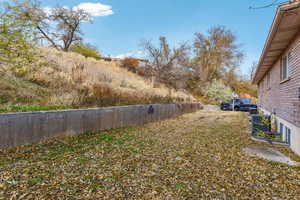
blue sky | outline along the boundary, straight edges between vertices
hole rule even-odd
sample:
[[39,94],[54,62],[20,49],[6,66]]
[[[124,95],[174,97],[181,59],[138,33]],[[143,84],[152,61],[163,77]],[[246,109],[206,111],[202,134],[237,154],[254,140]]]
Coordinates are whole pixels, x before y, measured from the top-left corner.
[[[253,61],[258,61],[261,52],[277,7],[271,7],[266,9],[250,10],[248,6],[258,6],[270,3],[273,0],[220,0],[216,1],[208,0],[99,0],[43,0],[42,3],[44,7],[51,7],[57,5],[61,5],[71,7],[77,6],[83,3],[92,3],[96,6],[88,7],[93,13],[101,11],[97,15],[105,15],[103,16],[94,16],[94,24],[83,24],[83,30],[86,41],[94,45],[105,55],[117,56],[123,54],[137,54],[140,49],[139,43],[143,39],[149,39],[156,41],[159,36],[166,36],[172,46],[181,42],[188,41],[192,43],[195,31],[204,33],[209,28],[215,25],[224,25],[235,33],[238,39],[238,43],[242,44],[242,49],[246,55],[245,60],[241,67],[242,73],[246,73]],[[103,7],[98,10],[95,3],[101,3],[112,7]]]

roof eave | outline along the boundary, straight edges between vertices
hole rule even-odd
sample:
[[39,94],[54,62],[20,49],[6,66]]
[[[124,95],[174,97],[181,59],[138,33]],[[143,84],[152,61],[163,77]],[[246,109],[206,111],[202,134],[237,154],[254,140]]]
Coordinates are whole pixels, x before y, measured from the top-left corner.
[[257,68],[253,77],[252,82],[254,84],[258,84],[262,78],[258,78],[258,73],[260,69],[266,55],[274,37],[275,36],[281,21],[283,17],[284,12],[295,8],[298,8],[300,4],[300,1],[297,1],[293,2],[288,2],[280,4],[280,5],[277,9],[275,17],[274,17],[272,25],[267,38],[261,55],[259,61]]

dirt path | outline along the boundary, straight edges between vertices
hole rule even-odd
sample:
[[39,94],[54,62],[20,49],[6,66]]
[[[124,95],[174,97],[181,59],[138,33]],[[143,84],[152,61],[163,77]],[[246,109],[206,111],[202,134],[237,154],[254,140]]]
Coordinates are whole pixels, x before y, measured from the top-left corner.
[[[37,145],[18,148],[0,152],[0,199],[16,198],[33,199],[187,199],[298,199],[300,195],[300,168],[285,165],[247,156],[243,151],[244,146],[258,145],[250,140],[247,134],[248,127],[246,115],[240,113],[213,111],[201,111],[195,113],[157,123],[153,123],[142,127],[120,129],[85,135],[73,138],[61,138]],[[278,150],[294,159],[299,159],[286,148],[276,148]]]

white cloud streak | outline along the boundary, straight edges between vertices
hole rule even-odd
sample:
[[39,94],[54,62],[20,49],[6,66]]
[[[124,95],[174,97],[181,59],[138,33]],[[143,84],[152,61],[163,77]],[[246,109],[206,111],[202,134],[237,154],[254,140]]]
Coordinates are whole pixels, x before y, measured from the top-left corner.
[[[114,13],[112,9],[112,6],[108,5],[105,5],[100,3],[96,3],[86,2],[87,3],[82,3],[78,5],[73,7],[74,10],[82,10],[86,12],[92,16],[93,17],[97,17],[113,15]],[[50,7],[45,7],[44,10],[48,15],[51,14],[52,10],[52,8]],[[63,6],[63,7],[68,8],[67,6]]]
[[130,57],[137,58],[144,58],[145,56],[144,52],[142,51],[136,51],[138,52],[130,53],[126,53],[115,56],[113,57],[116,58],[122,59]]
[[87,3],[82,3],[74,7],[73,9],[78,10],[83,10],[88,13],[92,16],[95,17],[106,16],[114,14],[113,9],[112,11],[112,6],[108,5],[105,5],[100,3],[96,3],[86,2]]

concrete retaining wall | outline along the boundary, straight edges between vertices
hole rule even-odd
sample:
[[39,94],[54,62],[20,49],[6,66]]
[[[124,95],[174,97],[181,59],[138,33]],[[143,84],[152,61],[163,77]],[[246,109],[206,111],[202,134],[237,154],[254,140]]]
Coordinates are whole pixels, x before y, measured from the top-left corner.
[[185,104],[169,104],[163,105],[159,104],[153,105],[144,105],[128,106],[104,108],[71,110],[52,111],[42,112],[44,111],[36,112],[16,113],[0,114],[0,149],[4,149],[21,145],[35,143],[45,139],[47,139],[66,134],[78,135],[87,132],[97,131],[121,127],[142,125],[146,123],[157,121],[196,111],[202,108],[201,104],[195,103],[187,103]]

